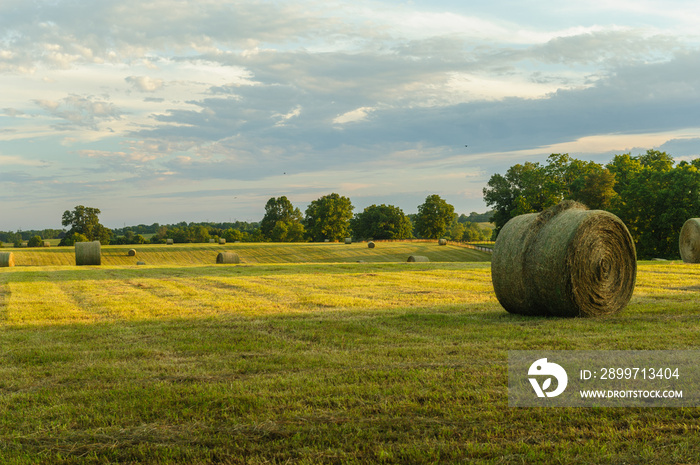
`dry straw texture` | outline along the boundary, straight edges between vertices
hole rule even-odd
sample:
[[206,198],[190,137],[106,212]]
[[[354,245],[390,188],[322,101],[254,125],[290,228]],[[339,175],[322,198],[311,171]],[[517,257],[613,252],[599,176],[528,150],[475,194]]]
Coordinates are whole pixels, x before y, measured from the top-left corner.
[[101,245],[99,241],[94,241],[90,242],[75,242],[75,252],[76,264],[77,266],[90,265],[101,265]]
[[15,266],[14,257],[13,253],[11,252],[4,252],[0,253],[0,267],[13,267]]
[[216,264],[236,264],[240,263],[240,258],[237,253],[227,252],[222,252],[217,255],[216,260]]
[[495,244],[492,259],[492,279],[495,292],[500,303],[511,314],[572,317],[580,316],[596,316],[616,313],[626,306],[633,293],[636,277],[636,253],[632,237],[623,222],[616,216],[604,211],[587,209],[584,205],[568,200],[540,213],[521,215],[510,220],[502,229]]
[[174,240],[172,239],[167,239],[166,242],[167,245],[172,245],[174,244]]
[[689,263],[700,263],[700,218],[691,218],[685,222],[680,232],[679,243],[680,255],[684,262]]
[[447,239],[442,238],[438,240],[438,245],[442,246],[446,246],[447,244]]
[[345,238],[345,244],[350,244],[352,243],[352,239],[350,238]]
[[368,243],[368,248],[375,248],[375,243],[371,241],[369,242]]
[[128,256],[136,256],[136,250],[134,249],[129,249],[128,254]]
[[222,244],[226,244],[226,239],[224,238],[220,238],[219,240],[219,244],[224,245]]
[[409,256],[407,262],[429,262],[429,258],[425,256],[421,256],[415,255],[416,256],[411,255],[413,256]]

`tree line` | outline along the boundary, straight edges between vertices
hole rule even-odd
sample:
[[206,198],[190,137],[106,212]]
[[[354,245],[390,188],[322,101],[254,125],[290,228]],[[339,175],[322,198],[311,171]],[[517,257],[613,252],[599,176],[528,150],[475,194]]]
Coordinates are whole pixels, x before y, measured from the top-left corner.
[[[354,207],[348,197],[333,193],[311,202],[303,214],[286,196],[270,198],[265,207],[265,215],[259,223],[236,222],[232,223],[191,223],[183,222],[173,225],[160,225],[156,223],[112,230],[102,225],[99,220],[100,209],[79,205],[72,210],[65,211],[62,217],[62,225],[68,229],[58,232],[50,230],[53,237],[43,237],[29,234],[27,238],[33,247],[43,245],[43,239],[60,237],[60,246],[72,246],[76,242],[97,240],[104,244],[128,244],[165,243],[169,238],[178,243],[205,243],[211,240],[224,239],[229,242],[307,242],[340,241],[347,237],[353,237],[357,240],[394,240],[418,238],[432,239],[443,238],[458,241],[482,241],[491,239],[492,231],[476,223],[488,221],[489,213],[481,214],[457,215],[453,207],[438,195],[430,195],[418,209],[418,213],[406,215],[400,208],[392,205],[371,205],[359,213],[353,214]],[[7,239],[18,247],[27,233],[0,233],[0,241]]]
[[638,257],[642,259],[659,258],[675,259],[679,257],[678,242],[680,230],[687,219],[700,216],[700,159],[676,163],[671,155],[664,152],[649,149],[646,153],[634,156],[629,153],[614,156],[611,162],[604,165],[590,161],[582,161],[565,154],[551,154],[545,164],[528,162],[511,166],[504,175],[496,174],[491,177],[483,191],[485,203],[494,209],[492,219],[495,224],[496,235],[508,220],[518,215],[541,211],[566,199],[575,200],[585,204],[590,208],[606,210],[616,215],[625,223],[635,242]]

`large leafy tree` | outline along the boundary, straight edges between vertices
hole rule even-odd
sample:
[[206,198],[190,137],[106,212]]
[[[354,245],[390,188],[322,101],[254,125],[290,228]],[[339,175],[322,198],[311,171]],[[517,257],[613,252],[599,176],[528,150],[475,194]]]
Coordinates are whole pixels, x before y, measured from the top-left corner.
[[418,213],[416,217],[414,226],[417,233],[420,237],[428,239],[436,239],[442,237],[456,218],[453,206],[449,204],[436,193],[427,197],[424,203],[418,207]]
[[483,191],[485,202],[494,208],[492,219],[496,226],[497,233],[512,218],[522,214],[538,212],[556,204],[565,199],[577,200],[595,209],[607,208],[618,193],[614,189],[616,179],[614,171],[594,162],[588,162],[575,159],[566,154],[553,154],[548,157],[546,165],[528,162],[510,167],[504,175],[496,174],[491,177]]
[[[102,225],[99,221],[98,215],[102,212],[98,209],[80,205],[75,207],[73,211],[67,210],[63,213],[62,220],[62,225],[70,228],[65,237],[76,237],[83,236],[89,241],[99,241],[104,244],[108,244],[111,236],[111,230]],[[60,245],[68,245],[67,241],[62,240]],[[76,234],[80,236],[73,236]]]
[[700,160],[695,160],[691,163],[683,162],[674,167],[673,158],[664,152],[649,150],[645,154],[634,157],[629,154],[619,155],[606,167],[620,180],[616,186],[617,196],[610,209],[615,214],[626,224],[635,241],[639,258],[674,258],[678,256],[678,235],[685,221],[700,214]]
[[356,214],[350,222],[352,231],[354,236],[363,238],[382,239],[407,239],[412,237],[412,231],[413,227],[410,220],[401,209],[395,206],[382,204],[378,206],[374,205],[365,208],[363,212]]
[[[266,238],[278,241],[287,242],[299,240],[299,230],[303,238],[303,227],[302,223],[303,219],[302,213],[299,209],[294,207],[290,200],[285,195],[277,198],[270,198],[265,207],[265,214],[260,225],[260,231]],[[277,226],[277,231],[274,235],[273,231]],[[288,239],[281,240],[282,236]],[[289,231],[293,232],[290,237]],[[286,233],[281,233],[283,229]]]
[[332,241],[339,240],[349,236],[350,226],[349,222],[353,215],[352,210],[354,209],[349,198],[340,195],[336,193],[332,193],[311,202],[305,213],[304,225],[309,235],[313,241],[323,241],[327,239]]

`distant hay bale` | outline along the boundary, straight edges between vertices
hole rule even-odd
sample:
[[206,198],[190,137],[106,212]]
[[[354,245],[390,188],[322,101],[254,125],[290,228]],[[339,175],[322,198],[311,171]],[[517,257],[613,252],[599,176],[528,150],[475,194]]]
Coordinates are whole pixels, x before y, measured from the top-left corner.
[[216,243],[216,240],[212,238],[213,239],[209,239],[209,243]]
[[134,249],[129,249],[128,252],[128,256],[136,256],[136,250]]
[[43,247],[51,247],[51,246],[50,242],[46,241],[43,242]]
[[75,252],[76,264],[77,266],[92,265],[101,265],[101,245],[99,241],[94,241],[90,242],[75,242]]
[[344,240],[345,244],[352,244],[352,238],[345,238]]
[[15,266],[14,255],[12,252],[1,252],[0,255],[0,267],[13,267]]
[[226,244],[226,239],[224,238],[220,238],[219,240],[219,244],[224,245],[222,244]]
[[493,286],[499,303],[510,313],[525,315],[574,317],[614,314],[626,306],[633,294],[637,268],[634,242],[624,223],[613,214],[599,210],[588,210],[584,205],[571,201],[565,201],[540,213],[520,215],[510,220],[502,229],[494,246],[491,265]]
[[446,246],[447,244],[447,239],[442,238],[438,240],[438,245],[442,246]]
[[679,248],[681,257],[685,263],[700,263],[700,218],[691,218],[685,222],[680,232],[679,241]]
[[413,256],[409,256],[407,262],[428,262],[430,261],[428,257],[424,256],[417,256],[419,255]]
[[174,240],[172,239],[167,239],[166,242],[167,245],[172,245],[174,244]]
[[222,252],[217,255],[216,260],[216,264],[236,264],[240,263],[240,258],[237,253],[229,252]]
[[371,241],[369,242],[368,243],[368,248],[375,248],[375,243]]
[[136,265],[140,266],[145,265],[146,265],[146,262],[142,261],[137,261]]

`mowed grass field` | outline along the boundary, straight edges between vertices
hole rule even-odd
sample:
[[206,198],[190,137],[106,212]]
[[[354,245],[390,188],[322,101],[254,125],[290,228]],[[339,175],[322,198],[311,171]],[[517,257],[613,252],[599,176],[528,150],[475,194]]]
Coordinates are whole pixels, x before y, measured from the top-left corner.
[[[700,408],[509,408],[507,396],[507,351],[522,349],[698,349],[700,266],[666,262],[640,262],[636,291],[630,305],[617,316],[595,319],[526,318],[507,314],[498,304],[492,291],[489,263],[456,260],[461,251],[447,246],[439,249],[454,250],[453,261],[422,263],[357,263],[361,256],[327,257],[329,263],[287,263],[279,256],[276,263],[232,265],[170,263],[139,266],[120,264],[91,267],[59,266],[19,266],[0,270],[0,463],[225,463],[419,463],[560,464],[623,463],[694,464],[700,462]],[[355,246],[335,245],[344,254]],[[163,253],[181,253],[174,245]]]
[[[364,261],[369,262],[405,262],[411,254],[426,256],[432,261],[450,262],[461,261],[490,261],[490,254],[459,245],[438,246],[436,242],[377,242],[375,249],[369,249],[366,242],[349,244],[337,243],[259,243],[209,244],[141,245],[102,246],[102,265],[134,265],[140,260],[149,265],[202,265],[215,263],[217,254],[225,251],[238,253],[243,263],[323,263]],[[57,247],[55,248],[9,248],[0,250],[14,253],[16,266],[30,266],[49,265],[66,266],[75,265],[74,247]],[[136,250],[136,256],[130,256],[126,253],[131,249]]]

